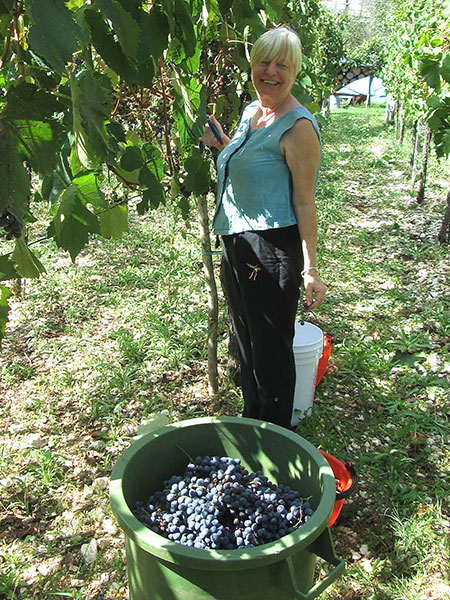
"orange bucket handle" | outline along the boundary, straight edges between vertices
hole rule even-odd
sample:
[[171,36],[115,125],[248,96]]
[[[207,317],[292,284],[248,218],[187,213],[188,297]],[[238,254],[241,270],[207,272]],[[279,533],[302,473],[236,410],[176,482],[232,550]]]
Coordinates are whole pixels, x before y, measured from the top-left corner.
[[355,488],[357,484],[357,474],[355,469],[351,462],[347,461],[345,464],[346,469],[350,472],[352,482],[350,487],[344,491],[340,491],[336,490],[336,501],[341,500],[346,498],[352,493]]

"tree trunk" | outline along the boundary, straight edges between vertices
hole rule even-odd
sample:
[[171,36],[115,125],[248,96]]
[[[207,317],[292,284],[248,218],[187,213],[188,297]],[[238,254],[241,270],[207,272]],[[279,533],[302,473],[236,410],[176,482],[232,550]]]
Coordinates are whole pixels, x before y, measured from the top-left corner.
[[449,187],[446,200],[446,208],[444,216],[438,236],[438,241],[442,244],[450,242],[450,179],[449,181]]
[[399,127],[399,103],[396,99],[394,107],[395,121],[395,139],[398,139]]
[[371,104],[371,90],[373,81],[373,77],[371,74],[369,80],[368,92],[366,102],[366,108],[369,108]]
[[217,341],[218,333],[218,297],[213,265],[211,243],[209,231],[209,223],[207,205],[207,195],[201,195],[197,199],[201,245],[202,249],[203,269],[204,269],[207,293],[208,305],[208,339],[207,343],[208,357],[208,369],[209,391],[211,395],[215,395],[218,391]]
[[428,161],[431,140],[432,136],[432,132],[431,127],[427,124],[426,129],[422,159],[422,166],[420,176],[420,184],[419,189],[416,200],[419,204],[423,202],[424,198],[426,181]]
[[416,152],[416,140],[418,124],[418,120],[416,118],[413,122],[412,131],[412,143],[410,159],[410,165],[412,168],[415,160]]
[[400,109],[400,126],[399,139],[400,145],[402,145],[404,141],[405,127],[405,105],[403,100]]
[[394,103],[392,99],[388,99],[386,106],[385,115],[385,123],[389,125],[391,125],[394,121]]
[[417,163],[419,153],[422,123],[422,120],[419,118],[417,122],[416,133],[414,144],[412,160],[411,171],[411,176],[410,185],[411,189],[414,189],[415,181],[416,177]]
[[232,320],[230,314],[229,304],[223,266],[223,261],[222,259],[220,274],[220,279],[222,288],[228,309],[227,314],[227,325],[229,333],[228,353],[227,370],[228,375],[235,385],[239,387],[241,385],[240,364],[240,360],[238,346],[236,337],[232,323]]

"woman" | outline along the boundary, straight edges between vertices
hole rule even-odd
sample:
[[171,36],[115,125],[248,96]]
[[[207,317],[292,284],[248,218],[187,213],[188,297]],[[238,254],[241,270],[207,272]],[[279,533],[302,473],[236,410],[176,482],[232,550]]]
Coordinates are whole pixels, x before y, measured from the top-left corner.
[[244,406],[243,415],[275,423],[289,428],[291,424],[295,383],[295,365],[293,351],[294,322],[300,294],[299,290],[302,277],[305,289],[305,301],[312,310],[324,300],[326,288],[319,278],[316,265],[317,225],[314,195],[321,153],[320,133],[314,118],[292,95],[291,88],[301,67],[302,57],[300,40],[292,30],[281,27],[267,31],[254,44],[251,54],[252,80],[258,99],[246,107],[237,130],[231,139],[225,135],[217,119],[212,116],[213,129],[207,124],[202,142],[219,149],[217,210],[213,222],[213,231],[222,237],[225,277],[233,324],[239,349]]

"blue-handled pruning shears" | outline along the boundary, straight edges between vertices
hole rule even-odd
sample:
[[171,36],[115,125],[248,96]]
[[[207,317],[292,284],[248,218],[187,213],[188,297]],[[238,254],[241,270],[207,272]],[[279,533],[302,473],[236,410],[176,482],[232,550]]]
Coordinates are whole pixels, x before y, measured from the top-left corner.
[[[218,142],[222,145],[223,145],[223,140],[217,128],[212,122],[210,118],[209,117],[207,122]],[[200,148],[200,152],[201,154],[204,150],[204,142],[200,140],[199,150]]]

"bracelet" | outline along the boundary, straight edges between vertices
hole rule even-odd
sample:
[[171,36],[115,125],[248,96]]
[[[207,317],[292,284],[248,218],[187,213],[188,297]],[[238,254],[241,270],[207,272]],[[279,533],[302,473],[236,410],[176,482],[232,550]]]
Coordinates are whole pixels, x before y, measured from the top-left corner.
[[302,278],[303,277],[308,273],[313,272],[311,271],[317,272],[317,268],[313,266],[312,266],[308,268],[303,270],[301,273]]

